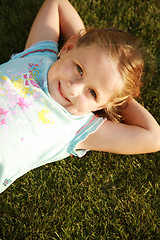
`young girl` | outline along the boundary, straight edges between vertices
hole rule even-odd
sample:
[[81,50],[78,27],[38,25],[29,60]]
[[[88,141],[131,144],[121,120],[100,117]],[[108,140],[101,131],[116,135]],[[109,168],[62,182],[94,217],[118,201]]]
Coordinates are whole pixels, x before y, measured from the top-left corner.
[[[158,124],[152,116],[139,104],[133,98],[139,94],[140,81],[143,70],[143,63],[138,42],[128,34],[120,30],[112,29],[92,29],[78,33],[84,26],[78,14],[67,0],[46,0],[40,10],[31,29],[24,51],[13,56],[10,61],[0,66],[0,141],[0,192],[2,192],[18,178],[30,170],[47,163],[59,160],[72,155],[82,157],[89,149],[124,154],[134,154],[158,151],[160,147],[160,129]],[[58,54],[58,43],[60,32],[67,41]],[[121,114],[122,120],[118,122]]]

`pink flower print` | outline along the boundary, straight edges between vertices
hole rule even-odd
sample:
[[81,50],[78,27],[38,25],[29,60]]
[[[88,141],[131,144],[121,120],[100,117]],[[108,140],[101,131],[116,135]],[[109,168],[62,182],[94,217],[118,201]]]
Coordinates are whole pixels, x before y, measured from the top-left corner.
[[26,87],[27,86],[29,86],[29,83],[27,79],[25,82]]
[[25,99],[22,97],[20,97],[19,100],[18,104],[22,109],[27,108],[32,104],[30,103],[25,102]]
[[[34,80],[30,79],[26,79],[25,82],[25,86],[29,86],[29,81],[34,87],[39,88],[41,88],[39,86]],[[32,77],[31,76],[31,78],[32,78]]]
[[[9,111],[7,110],[3,110],[5,109],[0,108],[0,114],[1,116],[0,125],[5,125],[6,123],[6,117]],[[2,118],[2,116],[3,116],[3,117]]]
[[24,79],[27,79],[27,74],[25,74],[23,75]]
[[40,88],[38,84],[33,80],[30,80],[31,84],[35,87]]
[[5,125],[6,123],[6,119],[4,118],[0,121],[0,125]]
[[36,69],[37,66],[38,68],[38,64],[35,64],[29,63],[29,71],[32,71]]
[[3,110],[5,109],[0,108],[0,115],[6,116],[9,111],[7,110]]

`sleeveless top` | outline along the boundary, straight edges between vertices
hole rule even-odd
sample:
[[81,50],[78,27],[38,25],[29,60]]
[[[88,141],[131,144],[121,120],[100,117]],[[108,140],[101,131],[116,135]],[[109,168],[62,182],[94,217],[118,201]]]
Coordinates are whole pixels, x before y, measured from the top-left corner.
[[86,114],[82,116],[77,116],[70,114],[67,110],[54,100],[51,97],[48,91],[47,80],[47,75],[50,67],[57,59],[57,54],[58,49],[56,43],[51,41],[45,41],[35,44],[26,50],[16,55],[12,56],[11,60],[4,64],[0,65],[0,192],[4,191],[15,180],[30,170],[51,162],[53,162],[67,157],[72,154],[72,155],[82,157],[86,152],[86,150],[76,149],[77,143],[86,139],[88,135],[94,132],[102,124],[104,120],[96,116],[92,113]]

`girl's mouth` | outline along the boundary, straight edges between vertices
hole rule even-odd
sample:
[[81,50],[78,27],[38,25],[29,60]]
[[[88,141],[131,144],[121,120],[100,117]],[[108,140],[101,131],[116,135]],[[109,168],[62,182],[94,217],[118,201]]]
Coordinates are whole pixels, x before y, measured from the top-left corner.
[[66,96],[63,90],[60,82],[59,81],[59,85],[58,88],[59,86],[59,91],[61,95],[66,101],[70,102],[70,101]]

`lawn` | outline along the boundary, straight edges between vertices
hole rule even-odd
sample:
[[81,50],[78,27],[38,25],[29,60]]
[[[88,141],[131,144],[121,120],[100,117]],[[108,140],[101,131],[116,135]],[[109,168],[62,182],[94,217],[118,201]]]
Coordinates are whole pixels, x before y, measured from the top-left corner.
[[[19,179],[2,194],[0,196],[0,240],[19,240],[46,239],[63,240],[95,240],[117,239],[130,240],[156,240],[160,239],[160,153],[126,156],[100,152],[89,152],[86,156],[80,159],[73,157],[57,162],[43,166],[28,173]],[[142,39],[146,48],[146,63],[145,74],[143,79],[145,83],[142,91],[142,95],[139,100],[154,116],[160,124],[160,82],[159,78],[160,74],[160,11],[160,2],[156,0],[86,0],[73,0],[71,1],[81,16],[87,26],[114,27],[123,29],[130,32],[134,36]],[[7,61],[12,54],[23,50],[28,33],[34,18],[43,1],[39,0],[2,0],[0,4],[0,63]]]

